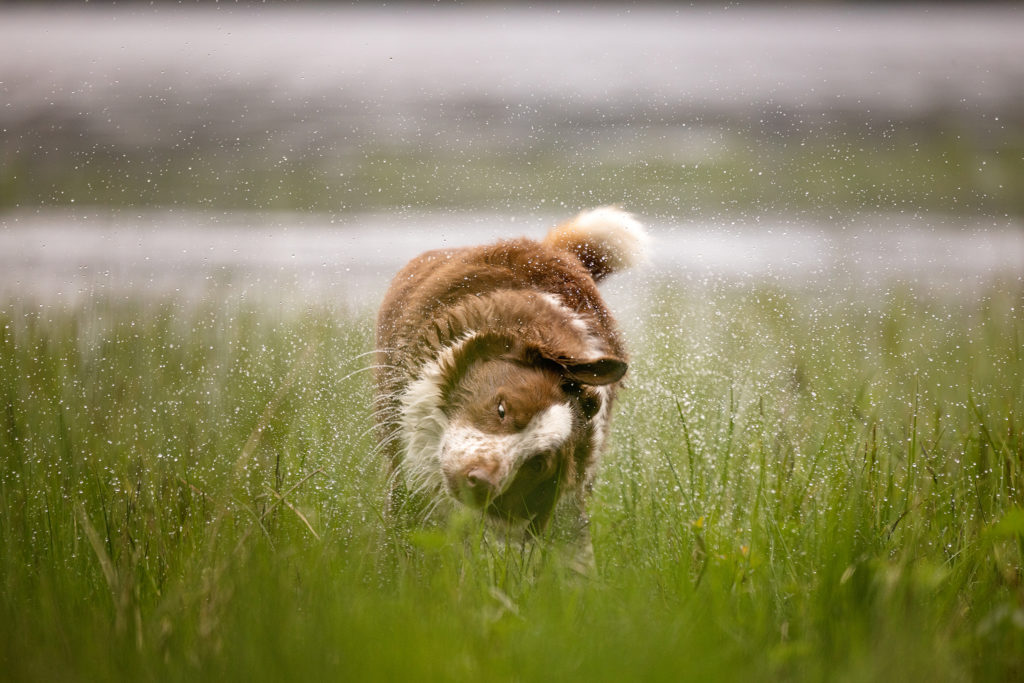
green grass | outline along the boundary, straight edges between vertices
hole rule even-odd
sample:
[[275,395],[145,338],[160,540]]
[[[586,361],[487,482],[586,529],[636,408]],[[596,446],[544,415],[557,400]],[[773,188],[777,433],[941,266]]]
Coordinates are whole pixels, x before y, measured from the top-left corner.
[[386,530],[379,517],[383,474],[369,429],[371,321],[328,307],[281,311],[212,291],[202,302],[96,299],[60,306],[8,299],[0,308],[0,679],[19,680],[937,680],[1015,680],[1024,676],[1024,295],[1020,282],[996,283],[976,296],[943,297],[912,289],[865,295],[838,286],[814,293],[786,285],[694,286],[665,282],[626,323],[635,356],[591,507],[597,568],[593,577],[574,575],[549,545],[507,549],[481,537],[474,519],[458,516],[448,528],[407,533]]
[[518,137],[496,146],[492,137],[424,142],[368,140],[327,148],[317,145],[286,154],[268,150],[265,138],[220,141],[193,149],[104,145],[88,137],[63,137],[31,131],[11,136],[0,157],[0,209],[52,206],[174,207],[210,210],[293,210],[332,213],[442,209],[530,211],[613,203],[645,207],[646,213],[676,216],[809,215],[825,219],[871,211],[1004,217],[1024,215],[1024,196],[1017,181],[1024,173],[1024,135],[1018,122],[973,127],[942,120],[929,125],[908,123],[804,124],[796,130],[778,130],[765,123],[728,126],[697,120],[669,127],[624,124]]

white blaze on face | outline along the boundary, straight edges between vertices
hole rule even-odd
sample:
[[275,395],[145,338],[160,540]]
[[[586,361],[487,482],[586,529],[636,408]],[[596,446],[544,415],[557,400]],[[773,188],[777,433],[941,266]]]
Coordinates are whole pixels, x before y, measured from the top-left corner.
[[400,465],[407,485],[411,491],[427,492],[440,492],[444,486],[444,478],[440,466],[441,441],[449,427],[449,421],[443,409],[442,387],[446,365],[451,364],[456,354],[473,336],[467,335],[450,347],[443,350],[436,359],[424,365],[420,376],[407,387],[401,398],[401,430],[405,455]]
[[499,495],[511,482],[520,465],[536,454],[560,449],[568,440],[572,431],[572,413],[568,404],[559,403],[537,413],[522,431],[511,434],[489,434],[468,423],[456,420],[446,428],[441,440],[440,457],[442,470],[447,473],[458,474],[470,467],[484,465],[493,469],[500,486]]

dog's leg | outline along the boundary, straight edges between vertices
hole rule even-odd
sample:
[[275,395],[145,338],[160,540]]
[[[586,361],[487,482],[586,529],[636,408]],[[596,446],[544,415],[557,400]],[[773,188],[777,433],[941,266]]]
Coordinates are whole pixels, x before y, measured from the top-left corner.
[[596,576],[596,564],[590,529],[590,520],[585,511],[581,507],[576,523],[575,537],[567,547],[568,553],[567,558],[568,566],[577,573],[583,576],[592,577]]
[[596,575],[596,564],[590,530],[590,520],[586,510],[584,492],[579,492],[574,495],[568,495],[561,502],[553,520],[551,537],[558,548],[558,553],[564,566],[573,572],[584,577],[592,577]]

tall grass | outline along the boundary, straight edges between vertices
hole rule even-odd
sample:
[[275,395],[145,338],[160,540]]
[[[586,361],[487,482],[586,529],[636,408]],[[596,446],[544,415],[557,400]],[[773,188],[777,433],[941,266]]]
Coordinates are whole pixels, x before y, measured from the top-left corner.
[[471,515],[457,515],[446,529],[395,531],[380,519],[384,475],[374,452],[370,400],[370,319],[321,306],[299,311],[243,302],[213,290],[202,302],[96,299],[64,306],[7,301],[0,311],[0,678],[62,680],[322,679],[639,680],[1008,680],[1024,676],[1024,461],[1024,287],[1005,281],[973,297],[943,298],[910,288],[869,297],[838,287],[812,293],[790,285],[661,287],[626,321],[635,355],[591,506],[597,569],[588,577],[574,573],[551,544],[505,547],[485,534]]

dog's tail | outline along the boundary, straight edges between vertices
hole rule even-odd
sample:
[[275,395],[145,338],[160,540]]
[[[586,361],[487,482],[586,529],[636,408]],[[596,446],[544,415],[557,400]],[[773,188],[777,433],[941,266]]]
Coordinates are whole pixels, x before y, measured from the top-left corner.
[[547,246],[574,254],[591,273],[595,281],[599,281],[608,275],[636,265],[644,260],[649,238],[642,224],[630,214],[614,206],[607,206],[584,211],[568,221],[552,229],[542,242]]

